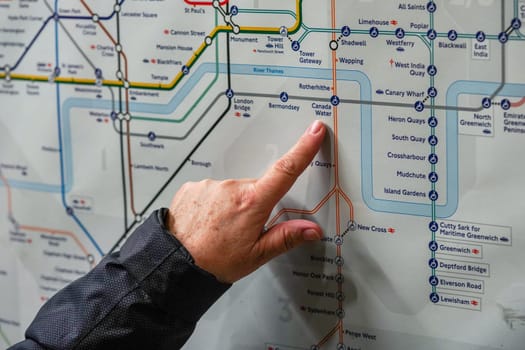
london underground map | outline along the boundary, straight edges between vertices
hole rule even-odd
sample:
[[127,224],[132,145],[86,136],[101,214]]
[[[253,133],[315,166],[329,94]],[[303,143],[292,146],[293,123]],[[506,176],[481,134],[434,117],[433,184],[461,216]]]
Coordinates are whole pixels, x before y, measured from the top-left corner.
[[0,0],[0,323],[0,349],[21,340],[25,329],[43,303],[66,284],[88,272],[106,254],[118,248],[152,210],[167,205],[181,183],[208,178],[256,177],[289,148],[312,120],[320,119],[331,129],[323,148],[293,188],[275,209],[267,225],[291,218],[313,219],[325,229],[325,239],[282,256],[236,284],[207,314],[184,349],[344,350],[381,349],[522,349],[525,342],[525,223],[523,219],[525,126],[525,67],[524,0],[377,1],[371,0],[213,0],[124,0],[116,1]]

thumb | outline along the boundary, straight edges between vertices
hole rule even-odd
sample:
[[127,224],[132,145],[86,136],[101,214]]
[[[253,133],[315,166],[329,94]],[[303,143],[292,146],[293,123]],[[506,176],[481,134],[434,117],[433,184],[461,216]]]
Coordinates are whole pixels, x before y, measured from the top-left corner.
[[322,230],[318,225],[310,221],[304,220],[291,220],[277,224],[268,231],[262,235],[257,243],[257,249],[262,260],[261,264],[265,263],[273,258],[294,248],[307,241],[316,241],[321,239],[323,235]]

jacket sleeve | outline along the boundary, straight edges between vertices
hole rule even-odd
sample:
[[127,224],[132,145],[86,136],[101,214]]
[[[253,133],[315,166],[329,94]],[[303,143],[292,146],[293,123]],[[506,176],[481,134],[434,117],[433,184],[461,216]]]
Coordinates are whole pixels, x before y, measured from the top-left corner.
[[184,344],[193,331],[198,320],[206,311],[230,286],[219,282],[215,277],[195,265],[190,254],[164,226],[165,208],[153,213],[129,238],[120,251],[105,257],[91,272],[62,289],[43,306],[26,332],[26,340],[13,346],[9,350],[38,349],[178,349]]

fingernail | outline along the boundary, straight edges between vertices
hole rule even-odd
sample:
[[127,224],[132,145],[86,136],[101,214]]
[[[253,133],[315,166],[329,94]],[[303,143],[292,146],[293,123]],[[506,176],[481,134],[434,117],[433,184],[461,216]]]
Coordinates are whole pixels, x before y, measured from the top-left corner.
[[314,135],[318,134],[321,130],[323,126],[323,124],[321,121],[317,120],[312,123],[308,129],[309,134]]
[[303,235],[303,239],[307,241],[315,241],[321,239],[321,237],[322,235],[317,231],[313,229],[307,229],[302,232]]

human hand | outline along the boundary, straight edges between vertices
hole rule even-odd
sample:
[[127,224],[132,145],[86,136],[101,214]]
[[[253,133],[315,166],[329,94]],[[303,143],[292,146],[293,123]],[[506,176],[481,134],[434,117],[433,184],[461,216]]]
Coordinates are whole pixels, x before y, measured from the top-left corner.
[[291,220],[274,225],[263,233],[264,226],[277,202],[285,195],[319,150],[326,131],[325,126],[319,121],[315,121],[300,138],[296,144],[283,156],[259,179],[226,180],[222,181],[206,180],[197,183],[191,182],[184,184],[173,198],[166,220],[166,226],[185,247],[193,257],[198,266],[214,275],[221,282],[232,283],[249,274],[271,259],[297,246],[305,241],[319,240],[322,236],[322,230],[317,224],[307,220]]

